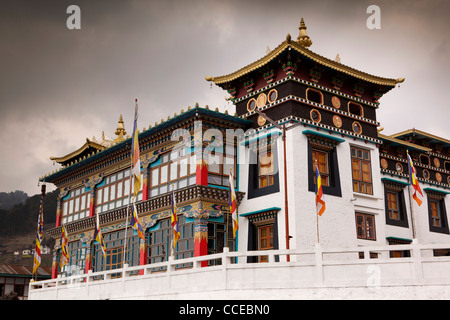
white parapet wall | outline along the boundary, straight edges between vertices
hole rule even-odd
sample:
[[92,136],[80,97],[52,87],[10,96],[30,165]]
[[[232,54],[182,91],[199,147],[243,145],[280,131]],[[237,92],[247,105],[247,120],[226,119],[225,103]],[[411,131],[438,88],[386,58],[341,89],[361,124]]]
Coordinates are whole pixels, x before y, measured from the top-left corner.
[[[172,260],[155,264],[118,269],[35,282],[30,282],[29,299],[164,299],[258,299],[450,299],[450,256],[433,256],[433,249],[450,249],[450,244],[436,245],[409,245],[365,247],[338,249],[323,248],[319,245],[313,250],[281,250],[238,252],[229,252],[226,247],[223,253],[179,260]],[[268,263],[247,263],[247,257],[268,255]],[[410,257],[405,258],[390,258],[389,251],[409,251]],[[221,264],[201,267],[201,261],[214,261]],[[192,268],[177,269],[177,265],[192,263]],[[378,253],[378,258],[370,258],[370,254]],[[364,259],[360,259],[360,252],[364,252]],[[285,255],[290,257],[290,262],[286,262]],[[155,272],[160,266],[164,271]]]

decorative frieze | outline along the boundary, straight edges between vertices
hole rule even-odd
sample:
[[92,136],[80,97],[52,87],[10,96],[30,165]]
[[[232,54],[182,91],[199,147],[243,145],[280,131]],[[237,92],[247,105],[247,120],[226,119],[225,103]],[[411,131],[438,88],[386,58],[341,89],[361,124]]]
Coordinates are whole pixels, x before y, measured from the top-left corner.
[[[222,216],[224,211],[228,211],[229,191],[226,189],[204,186],[192,186],[175,191],[175,197],[178,207],[176,212],[190,218],[209,217],[217,217]],[[143,226],[148,227],[154,225],[158,220],[166,218],[170,216],[171,208],[171,192],[145,201],[136,203],[136,207]],[[100,226],[110,225],[118,222],[123,223],[126,217],[128,206],[123,207],[99,214],[99,218]],[[95,217],[88,217],[66,224],[65,226],[68,233],[71,234],[84,230],[95,228]],[[46,231],[52,238],[58,238],[61,234],[61,227],[56,227]],[[236,192],[238,205],[242,201],[244,194],[243,192]],[[107,230],[102,228],[102,232],[107,232],[112,230]],[[119,227],[124,229],[124,224]]]

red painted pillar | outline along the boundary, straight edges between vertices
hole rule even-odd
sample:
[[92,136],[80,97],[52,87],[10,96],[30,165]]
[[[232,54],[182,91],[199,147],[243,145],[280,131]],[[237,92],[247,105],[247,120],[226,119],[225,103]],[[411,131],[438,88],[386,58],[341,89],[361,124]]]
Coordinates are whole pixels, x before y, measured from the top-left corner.
[[143,177],[143,197],[142,199],[143,201],[148,200],[149,195],[148,178],[148,169],[146,168],[144,168]]
[[208,166],[204,159],[202,158],[202,154],[200,153],[198,154],[197,155],[196,176],[196,184],[198,185],[207,186],[208,184]]
[[58,253],[56,250],[53,252],[52,269],[51,278],[53,279],[57,278],[58,272],[58,262],[57,255],[58,257]]
[[61,225],[62,212],[61,211],[61,204],[62,200],[60,196],[58,196],[57,202],[56,219],[56,223],[55,227],[60,227]]
[[[140,243],[140,250],[139,261],[139,265],[146,265],[147,263],[147,242],[141,239],[139,239]],[[142,275],[144,274],[144,270],[140,270],[138,274]]]
[[89,194],[90,201],[89,212],[89,217],[94,217],[95,215],[95,187],[93,187]]
[[[200,256],[207,255],[207,251],[208,229],[208,220],[206,219],[195,219],[194,224],[194,256]],[[207,261],[203,261],[202,263],[201,261],[201,266],[203,267],[207,266]]]
[[85,269],[85,273],[87,274],[90,269],[91,271],[92,265],[92,247],[89,247],[87,248],[86,249]]

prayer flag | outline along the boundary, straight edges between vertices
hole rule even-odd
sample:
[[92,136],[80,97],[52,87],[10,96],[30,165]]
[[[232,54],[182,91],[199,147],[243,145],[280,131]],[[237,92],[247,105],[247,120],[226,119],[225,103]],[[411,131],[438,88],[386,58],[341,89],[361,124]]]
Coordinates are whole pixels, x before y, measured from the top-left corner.
[[316,178],[315,191],[315,198],[317,214],[320,216],[324,213],[326,206],[325,208],[325,203],[322,199],[323,193],[321,181],[321,177],[317,164],[315,166],[316,173],[315,174]]
[[138,136],[137,123],[138,113],[138,109],[137,98],[136,100],[135,110],[134,125],[132,139],[131,153],[132,161],[132,173],[134,177],[134,197],[136,198],[141,187],[140,159],[139,145]]
[[419,206],[423,203],[421,199],[420,200],[417,193],[419,193],[422,198],[424,196],[423,195],[416,176],[416,171],[411,158],[408,151],[407,150],[407,155],[409,171],[409,181],[412,186],[413,186],[414,190],[414,192],[412,196]]
[[234,239],[236,237],[236,233],[239,227],[238,226],[237,208],[236,201],[236,197],[234,185],[234,178],[230,169],[229,178],[229,188],[230,186],[229,193],[229,204],[233,227],[233,235]]

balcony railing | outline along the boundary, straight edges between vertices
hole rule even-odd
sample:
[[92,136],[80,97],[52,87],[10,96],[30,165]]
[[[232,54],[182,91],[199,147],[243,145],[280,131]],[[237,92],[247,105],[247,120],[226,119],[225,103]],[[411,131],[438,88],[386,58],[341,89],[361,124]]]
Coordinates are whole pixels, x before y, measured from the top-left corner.
[[[434,245],[405,245],[362,247],[339,249],[324,248],[319,245],[310,250],[279,250],[231,252],[226,247],[223,253],[202,256],[131,267],[126,265],[120,269],[96,272],[35,282],[30,282],[29,299],[160,299],[165,297],[194,298],[208,297],[212,293],[216,298],[225,297],[233,297],[233,293],[242,292],[271,292],[276,289],[275,297],[284,290],[338,288],[358,288],[373,289],[399,287],[408,288],[415,287],[440,287],[444,286],[450,296],[450,256],[435,256],[434,252],[450,248],[450,244]],[[251,257],[267,256],[267,263],[250,263]],[[390,257],[392,252],[408,252],[407,257],[399,258]],[[208,267],[202,267],[203,261],[216,261]],[[191,268],[178,268],[183,264],[193,263]],[[286,261],[286,255],[290,255],[290,262]],[[248,297],[254,299],[261,296],[255,295]]]

